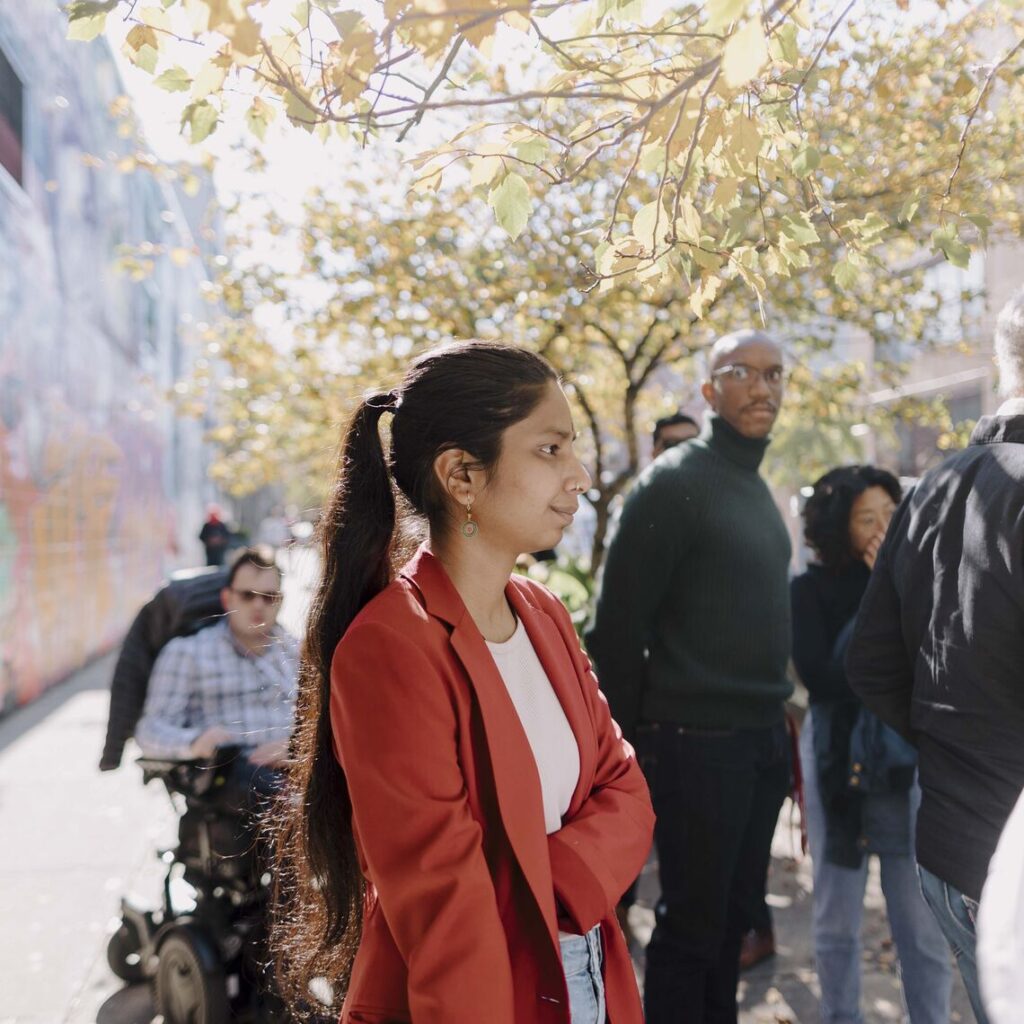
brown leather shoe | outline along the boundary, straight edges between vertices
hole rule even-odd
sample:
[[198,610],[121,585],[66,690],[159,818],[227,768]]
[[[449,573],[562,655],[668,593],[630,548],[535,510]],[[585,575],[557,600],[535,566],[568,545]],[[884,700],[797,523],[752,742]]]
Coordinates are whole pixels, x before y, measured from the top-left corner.
[[751,930],[743,936],[740,950],[739,965],[741,971],[748,969],[776,954],[774,936],[771,931],[761,932]]

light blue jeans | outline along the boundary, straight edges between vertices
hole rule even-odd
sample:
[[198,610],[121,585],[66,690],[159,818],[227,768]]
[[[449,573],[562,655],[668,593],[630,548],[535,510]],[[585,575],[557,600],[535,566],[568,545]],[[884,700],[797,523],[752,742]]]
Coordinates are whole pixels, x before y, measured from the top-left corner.
[[919,865],[918,870],[923,894],[953,951],[975,1016],[978,1024],[988,1024],[988,1018],[983,1005],[980,991],[976,950],[976,939],[975,926],[979,904]]
[[[868,871],[868,856],[857,869],[849,869],[824,860],[826,822],[813,755],[812,715],[806,715],[799,740],[803,765],[808,838],[813,864],[813,927],[816,959],[821,993],[821,1019],[824,1024],[864,1024],[860,1006],[861,982],[861,934],[863,903]],[[881,882],[891,929],[897,950],[903,993],[911,1024],[949,1024],[952,972],[948,948],[934,918],[922,896],[913,855],[880,855]],[[911,813],[915,816],[920,794],[914,792],[911,801]]]
[[585,935],[560,937],[561,957],[568,990],[571,1018],[571,1024],[605,1024],[606,1008],[604,984],[602,972],[603,958],[602,940],[599,926],[595,926]]

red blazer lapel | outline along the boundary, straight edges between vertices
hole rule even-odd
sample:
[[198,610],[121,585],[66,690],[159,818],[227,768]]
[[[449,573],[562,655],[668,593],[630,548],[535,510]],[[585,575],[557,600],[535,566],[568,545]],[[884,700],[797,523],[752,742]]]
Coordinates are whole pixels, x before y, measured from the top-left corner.
[[[558,945],[555,902],[540,788],[534,757],[502,678],[484,640],[440,563],[426,548],[422,548],[401,574],[413,582],[424,598],[428,612],[446,621],[452,626],[451,643],[468,676],[480,707],[501,817],[512,848],[541,910],[556,949]],[[532,784],[524,786],[524,773],[528,773]]]

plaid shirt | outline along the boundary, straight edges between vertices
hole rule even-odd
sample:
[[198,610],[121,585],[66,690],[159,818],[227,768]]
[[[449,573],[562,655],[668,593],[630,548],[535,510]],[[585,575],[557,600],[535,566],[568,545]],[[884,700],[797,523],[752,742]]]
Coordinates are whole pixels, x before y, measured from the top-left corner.
[[143,714],[135,730],[136,741],[147,757],[188,758],[193,742],[207,729],[218,725],[236,732],[244,746],[252,746],[291,735],[297,686],[298,642],[279,627],[275,627],[268,649],[261,657],[249,653],[236,641],[226,620],[192,635],[174,639],[161,651],[151,676]]

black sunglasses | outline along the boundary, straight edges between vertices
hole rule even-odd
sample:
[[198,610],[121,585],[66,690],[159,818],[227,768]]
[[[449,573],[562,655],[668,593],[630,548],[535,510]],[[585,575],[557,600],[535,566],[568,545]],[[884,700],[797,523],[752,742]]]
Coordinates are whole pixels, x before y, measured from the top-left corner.
[[260,599],[265,603],[272,605],[279,604],[283,599],[283,593],[279,591],[271,592],[261,592],[250,590],[240,590],[231,586],[232,592],[238,595],[244,603],[250,603],[256,599]]

